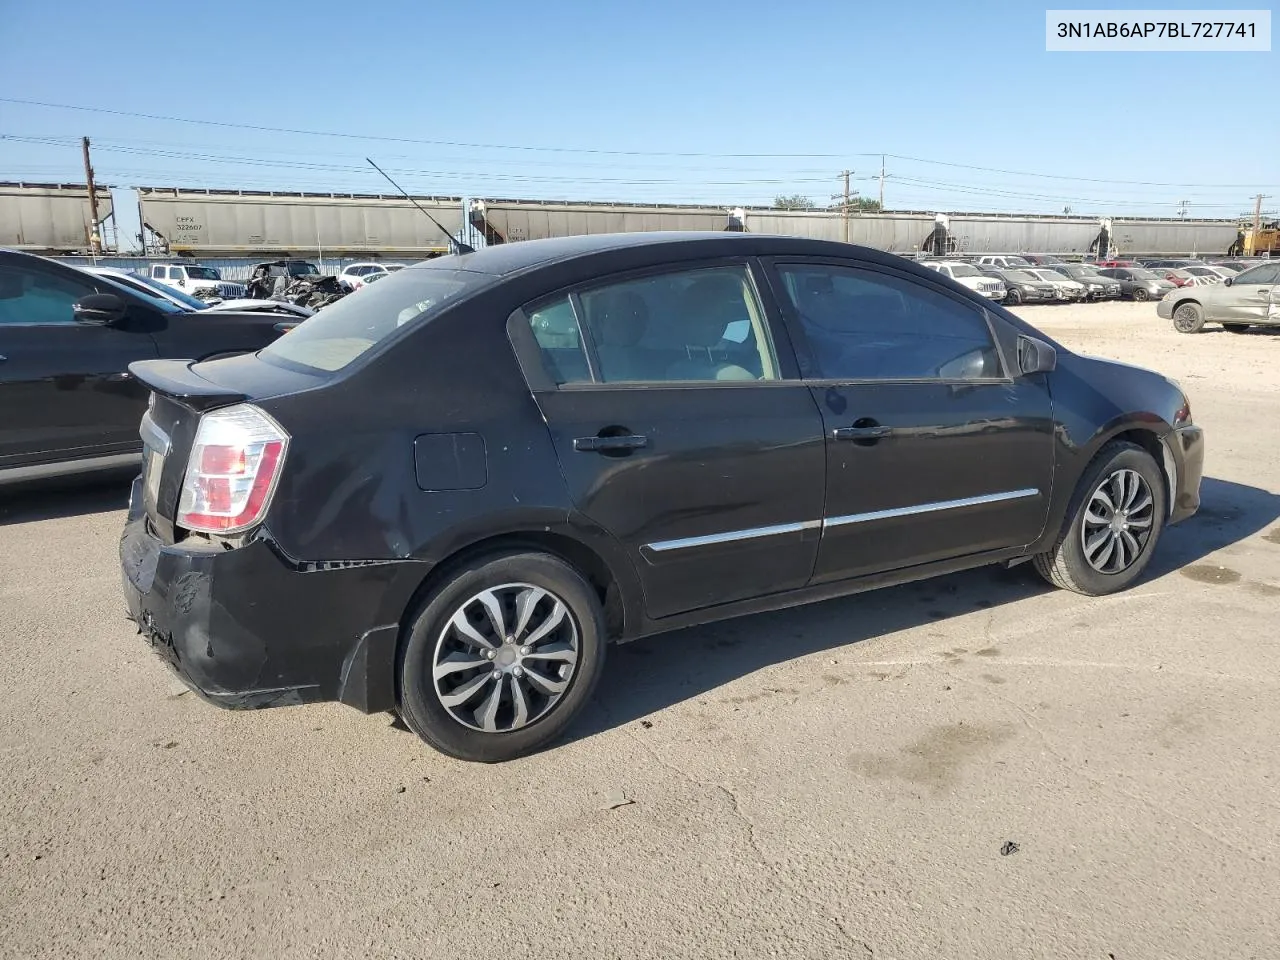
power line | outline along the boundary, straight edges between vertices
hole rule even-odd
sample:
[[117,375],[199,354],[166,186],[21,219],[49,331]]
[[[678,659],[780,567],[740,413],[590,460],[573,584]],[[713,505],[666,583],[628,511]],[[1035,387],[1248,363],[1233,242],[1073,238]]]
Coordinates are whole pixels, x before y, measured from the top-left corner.
[[945,161],[891,154],[886,154],[894,159],[1008,175],[1034,177],[1072,181],[1124,185],[1156,186],[1169,187],[1198,187],[1232,189],[1249,189],[1259,186],[1273,186],[1256,184],[1215,184],[1181,183],[1105,179],[1009,170],[1005,169],[971,165]]
[[523,145],[473,143],[469,142],[359,134],[270,126],[227,121],[179,117],[80,105],[72,105],[16,98],[0,97],[0,102],[46,108],[71,110],[151,120],[298,135],[328,137],[365,141],[408,143],[421,145],[462,147],[474,149],[492,149],[627,156],[718,157],[747,158],[811,158],[834,159],[841,155],[817,153],[736,153],[610,150],[597,148],[549,147]]

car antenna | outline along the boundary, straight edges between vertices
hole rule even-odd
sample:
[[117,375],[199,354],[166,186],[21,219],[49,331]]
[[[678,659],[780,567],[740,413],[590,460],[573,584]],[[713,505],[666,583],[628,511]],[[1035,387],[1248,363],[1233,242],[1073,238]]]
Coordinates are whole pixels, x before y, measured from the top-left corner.
[[422,207],[384,171],[370,158],[365,159],[385,178],[447,237],[454,253],[461,254],[476,252],[474,248],[456,238]]

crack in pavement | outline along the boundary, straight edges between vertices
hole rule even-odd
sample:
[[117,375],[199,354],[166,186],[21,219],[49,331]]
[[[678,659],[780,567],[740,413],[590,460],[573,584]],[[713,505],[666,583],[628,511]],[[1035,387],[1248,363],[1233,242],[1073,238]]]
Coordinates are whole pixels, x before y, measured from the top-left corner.
[[726,798],[734,816],[743,825],[747,844],[753,853],[758,864],[772,876],[787,881],[783,884],[794,895],[805,901],[816,913],[827,918],[841,935],[852,945],[861,948],[869,960],[873,960],[875,952],[872,946],[849,931],[841,920],[800,886],[792,882],[764,853],[759,844],[756,834],[756,823],[743,810],[737,793],[722,783],[703,780],[664,758],[654,747],[647,743],[627,726],[618,724],[615,715],[604,702],[597,699],[597,704],[622,732],[664,769],[705,790],[720,792]]
[[989,698],[1002,703],[1011,708],[1018,714],[1024,725],[1039,738],[1046,751],[1070,772],[1100,787],[1113,789],[1134,802],[1147,805],[1154,810],[1193,829],[1209,839],[1258,864],[1265,864],[1265,859],[1261,858],[1186,816],[1176,813],[1150,797],[1135,793],[1112,781],[1095,776],[1074,764],[1054,747],[1048,736],[1038,724],[1034,722],[1032,715],[1018,703],[1000,694],[983,684],[938,668],[936,664],[926,664],[930,669],[944,677],[974,688]]

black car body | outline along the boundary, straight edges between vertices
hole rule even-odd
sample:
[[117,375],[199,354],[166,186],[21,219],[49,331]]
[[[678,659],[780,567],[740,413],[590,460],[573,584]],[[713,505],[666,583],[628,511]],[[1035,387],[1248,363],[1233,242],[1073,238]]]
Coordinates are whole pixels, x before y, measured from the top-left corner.
[[193,313],[171,303],[50,259],[23,253],[0,250],[0,484],[137,464],[141,448],[137,431],[149,391],[135,382],[128,369],[134,361],[169,357],[204,358],[256,351],[280,336],[282,316],[225,312]]
[[[319,313],[260,354],[195,364],[167,361],[133,365],[156,396],[142,427],[148,450],[120,547],[127,602],[139,629],[194,688],[224,706],[247,707],[336,699],[366,711],[395,709],[429,743],[455,756],[496,761],[534,749],[558,734],[590,695],[607,643],[744,613],[773,609],[965,568],[1030,559],[1053,582],[1092,594],[1121,588],[1141,572],[1162,526],[1197,510],[1203,444],[1181,389],[1160,374],[1069,353],[1005,310],[932,271],[885,253],[839,243],[727,233],[596,236],[516,243],[414,265]],[[1092,569],[1071,555],[1093,549]]]
[[1024,269],[995,267],[979,264],[979,268],[985,275],[1002,280],[1006,289],[1005,304],[1016,305],[1023,303],[1042,303],[1053,302],[1058,299],[1058,292],[1054,285],[1038,278]]
[[1139,301],[1158,300],[1176,288],[1175,284],[1161,277],[1149,269],[1140,267],[1108,267],[1097,270],[1101,276],[1115,280],[1121,285],[1121,297]]

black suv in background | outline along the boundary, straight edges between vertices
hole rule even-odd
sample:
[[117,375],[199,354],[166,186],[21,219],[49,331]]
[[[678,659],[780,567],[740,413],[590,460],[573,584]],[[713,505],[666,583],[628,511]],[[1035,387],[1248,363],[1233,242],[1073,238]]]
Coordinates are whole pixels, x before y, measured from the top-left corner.
[[916,263],[853,245],[750,234],[636,234],[525,241],[413,265],[320,312],[258,354],[200,363],[149,361],[131,367],[156,398],[143,423],[145,470],[135,484],[120,553],[129,612],[152,645],[200,692],[224,706],[249,707],[336,699],[366,711],[395,709],[422,739],[453,756],[490,761],[518,757],[556,738],[591,697],[609,642],[986,564],[1030,561],[1053,584],[1094,596],[1123,589],[1143,573],[1165,525],[1192,515],[1198,507],[1203,443],[1182,390],[1160,374],[1071,353],[984,297]]
[[141,446],[138,431],[149,394],[127,369],[135,361],[168,357],[210,358],[255,351],[276,339],[289,325],[278,316],[229,312],[191,312],[160,296],[153,296],[47,258],[0,249],[0,484],[127,466],[138,462]]

